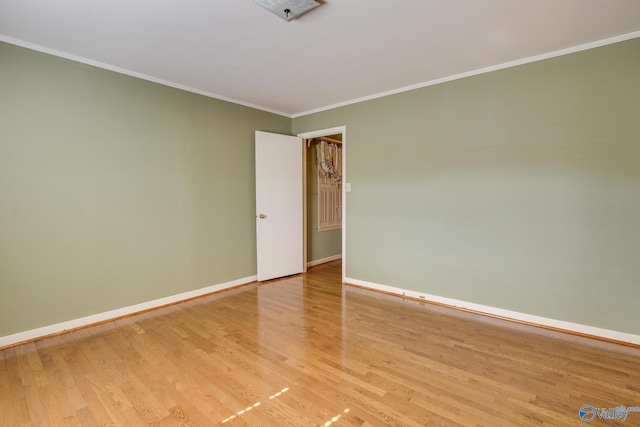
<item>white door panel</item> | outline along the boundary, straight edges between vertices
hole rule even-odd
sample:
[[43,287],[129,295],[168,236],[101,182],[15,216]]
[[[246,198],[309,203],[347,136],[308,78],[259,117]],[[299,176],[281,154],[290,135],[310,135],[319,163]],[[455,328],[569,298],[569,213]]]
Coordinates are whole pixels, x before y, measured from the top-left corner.
[[303,149],[302,138],[257,131],[255,135],[256,201],[257,259],[257,279],[262,281],[294,274],[301,273],[304,267],[303,232]]

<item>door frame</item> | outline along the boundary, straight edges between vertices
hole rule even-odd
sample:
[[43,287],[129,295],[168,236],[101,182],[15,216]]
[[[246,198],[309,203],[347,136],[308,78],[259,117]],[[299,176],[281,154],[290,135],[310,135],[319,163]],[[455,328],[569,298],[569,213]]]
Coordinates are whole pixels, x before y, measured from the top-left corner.
[[317,137],[332,135],[342,133],[342,190],[342,228],[341,232],[342,242],[342,283],[345,284],[346,274],[346,264],[347,260],[346,255],[346,208],[347,200],[346,196],[347,180],[347,144],[346,125],[306,132],[295,135],[303,139],[302,144],[304,144],[303,151],[305,154],[303,161],[303,198],[305,206],[304,211],[304,248],[305,268],[306,270],[307,254],[307,214],[306,210],[307,202],[306,169],[306,159],[307,149],[305,140]]

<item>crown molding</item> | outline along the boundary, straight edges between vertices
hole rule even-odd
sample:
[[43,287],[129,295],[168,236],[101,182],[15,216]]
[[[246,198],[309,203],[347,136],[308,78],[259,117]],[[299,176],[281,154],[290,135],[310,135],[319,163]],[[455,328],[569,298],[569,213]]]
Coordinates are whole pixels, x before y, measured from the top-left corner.
[[499,70],[544,60],[607,45],[640,37],[640,31],[630,33],[555,51],[525,58],[466,72],[453,75],[408,86],[346,101],[291,115],[292,118],[296,118],[333,109],[358,103],[397,94],[422,88],[447,82]]
[[254,104],[231,98],[169,81],[152,76],[86,58],[76,55],[24,41],[0,34],[0,41],[44,53],[81,63],[137,78],[166,86],[212,98],[232,103],[291,118],[291,115],[283,112]]
[[216,99],[283,116],[292,119],[337,108],[359,103],[439,84],[464,78],[535,62],[595,48],[640,37],[640,31],[629,33],[576,46],[547,53],[507,62],[416,84],[357,98],[302,112],[291,114],[232,98],[201,90],[108,64],[35,44],[0,34],[0,41],[100,68],[174,88]]

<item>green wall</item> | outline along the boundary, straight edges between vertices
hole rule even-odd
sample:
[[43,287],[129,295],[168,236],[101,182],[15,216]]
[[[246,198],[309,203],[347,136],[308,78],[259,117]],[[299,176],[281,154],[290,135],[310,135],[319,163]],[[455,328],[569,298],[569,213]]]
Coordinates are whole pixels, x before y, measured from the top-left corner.
[[353,190],[347,194],[347,277],[618,331],[640,334],[640,220],[640,38],[629,41],[291,119],[186,92],[6,44],[0,43],[0,337],[245,277],[255,274],[254,130],[292,134],[347,125],[348,178]]
[[254,131],[259,130],[290,134],[292,119],[174,89],[0,42],[0,337],[245,277],[255,275],[255,218]]
[[347,277],[555,319],[640,335],[640,91],[640,38],[628,41],[433,86],[293,119],[293,134],[343,125],[347,126],[348,178],[353,190],[347,194]]
[[318,231],[318,172],[315,145],[306,150],[307,176],[307,262],[319,260],[341,254],[342,248],[342,229],[334,230]]

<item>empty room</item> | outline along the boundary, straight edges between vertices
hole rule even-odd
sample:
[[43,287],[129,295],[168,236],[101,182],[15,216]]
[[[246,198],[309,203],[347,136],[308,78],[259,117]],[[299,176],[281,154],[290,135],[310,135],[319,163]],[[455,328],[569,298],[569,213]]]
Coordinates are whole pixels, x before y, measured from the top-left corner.
[[640,2],[633,0],[428,0],[400,2],[314,0],[244,0],[107,2],[0,0],[0,426],[523,426],[640,425]]

